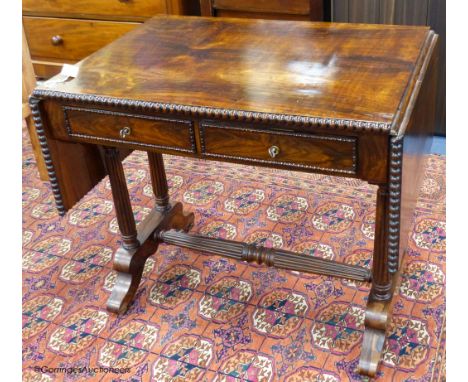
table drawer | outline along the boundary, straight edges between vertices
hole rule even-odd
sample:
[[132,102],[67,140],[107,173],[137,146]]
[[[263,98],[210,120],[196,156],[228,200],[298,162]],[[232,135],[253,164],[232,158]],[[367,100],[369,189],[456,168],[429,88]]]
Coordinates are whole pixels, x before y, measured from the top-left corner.
[[130,1],[118,0],[43,0],[39,1],[35,0],[23,0],[22,6],[23,12],[28,13],[42,15],[92,16],[91,18],[97,16],[118,17],[127,16],[127,18],[132,19],[136,17],[147,18],[154,16],[155,14],[167,12],[165,0],[132,0]]
[[23,17],[23,23],[32,58],[43,58],[67,60],[75,61],[80,60],[93,53],[141,24],[137,23],[110,22],[106,21],[82,20],[62,19],[35,17]]
[[245,161],[261,164],[281,165],[300,169],[321,170],[333,173],[339,173],[356,174],[356,148],[357,142],[355,137],[340,137],[324,135],[314,135],[291,132],[281,132],[240,127],[214,125],[207,123],[201,123],[201,137],[202,155],[209,157],[222,158]]
[[170,119],[150,116],[141,116],[104,110],[69,107],[64,107],[66,132],[68,136],[75,139],[104,145],[113,143],[122,144],[149,149],[171,150],[184,152],[195,153],[196,149],[193,124],[191,121]]
[[213,8],[223,10],[257,12],[279,13],[292,14],[302,14],[306,15],[309,14],[310,8],[310,0],[213,0]]

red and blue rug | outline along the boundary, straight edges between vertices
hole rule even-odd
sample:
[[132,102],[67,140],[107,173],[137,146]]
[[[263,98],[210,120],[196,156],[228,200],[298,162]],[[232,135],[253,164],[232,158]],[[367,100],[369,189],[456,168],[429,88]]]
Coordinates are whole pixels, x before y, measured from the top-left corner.
[[[108,313],[105,306],[115,280],[111,259],[120,243],[108,179],[104,180],[62,218],[57,215],[50,187],[39,179],[29,141],[24,133],[23,167],[23,381],[134,381],[189,382],[196,381],[241,382],[340,382],[365,380],[356,373],[364,326],[364,312],[370,285],[360,283],[245,264],[164,244],[147,262],[143,279],[135,300],[126,314],[119,316]],[[186,210],[195,213],[196,223],[191,232],[292,250],[330,259],[370,266],[374,234],[375,188],[356,180],[201,161],[165,156],[172,201],[183,201]],[[426,174],[403,268],[403,277],[377,381],[420,382],[445,380],[445,157],[428,156]],[[124,163],[137,223],[154,207],[146,156],[136,151]]]

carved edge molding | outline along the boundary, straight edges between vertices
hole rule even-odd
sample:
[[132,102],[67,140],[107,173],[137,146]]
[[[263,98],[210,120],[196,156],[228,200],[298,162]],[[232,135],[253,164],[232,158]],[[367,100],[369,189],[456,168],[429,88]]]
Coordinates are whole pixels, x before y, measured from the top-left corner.
[[402,172],[403,141],[403,137],[392,137],[390,145],[390,158],[389,181],[389,200],[388,223],[388,265],[389,271],[392,275],[397,272],[399,267],[399,251],[400,229],[400,214],[401,194]]
[[66,101],[76,103],[84,103],[90,105],[113,107],[122,107],[126,109],[140,111],[152,111],[160,113],[176,113],[198,117],[207,118],[215,118],[225,120],[262,123],[280,123],[290,125],[323,127],[333,129],[359,131],[366,130],[385,133],[391,131],[391,123],[386,123],[357,120],[353,120],[330,118],[308,117],[303,116],[257,112],[206,107],[200,106],[194,106],[124,99],[88,94],[74,94],[44,89],[34,89],[33,96],[39,98],[47,98]]
[[60,216],[64,216],[66,212],[65,208],[63,204],[62,196],[56,175],[55,169],[51,158],[42,120],[41,114],[39,106],[40,99],[31,96],[29,99],[29,104],[31,109],[33,120],[35,125],[38,138],[48,174],[51,187],[53,195],[55,200],[56,206]]
[[[200,154],[205,157],[221,158],[230,159],[247,162],[253,162],[261,164],[268,164],[285,166],[316,171],[321,171],[330,173],[356,175],[357,171],[357,139],[354,137],[343,137],[317,136],[300,133],[295,133],[279,131],[267,131],[259,129],[251,129],[243,127],[227,126],[222,126],[217,124],[201,122],[199,126],[200,134],[201,151]],[[352,151],[352,168],[349,170],[332,168],[328,168],[292,162],[277,161],[271,160],[267,160],[249,157],[244,157],[222,154],[210,153],[206,151],[205,140],[205,127],[209,127],[229,130],[233,130],[277,135],[281,135],[305,138],[313,140],[325,140],[351,143],[353,144]]]
[[[70,137],[113,143],[133,144],[139,146],[150,148],[167,150],[171,150],[179,152],[195,153],[197,152],[195,140],[195,130],[193,121],[149,116],[140,116],[142,115],[124,113],[106,110],[82,108],[66,106],[61,106],[64,113],[65,126],[67,133]],[[119,117],[120,116],[132,118],[136,118],[145,120],[164,121],[173,122],[186,125],[189,129],[191,149],[187,149],[178,147],[159,145],[133,141],[95,136],[73,132],[67,111],[69,110],[76,111],[88,112]]]

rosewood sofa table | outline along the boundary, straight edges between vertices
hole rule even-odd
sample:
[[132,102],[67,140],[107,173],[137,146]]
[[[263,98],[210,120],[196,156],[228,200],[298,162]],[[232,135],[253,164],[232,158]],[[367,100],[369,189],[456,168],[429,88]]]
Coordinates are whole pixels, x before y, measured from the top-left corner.
[[[45,82],[33,92],[30,102],[57,207],[62,215],[107,173],[110,179],[115,208],[123,245],[115,254],[114,269],[118,271],[117,281],[108,302],[108,311],[123,313],[137,291],[146,259],[156,252],[159,243],[163,242],[241,260],[299,271],[372,282],[365,317],[365,330],[359,366],[360,373],[375,376],[383,347],[393,294],[399,278],[399,265],[407,243],[408,231],[424,165],[422,158],[430,142],[434,124],[435,78],[437,36],[426,27],[320,23],[163,16],[154,18],[79,63],[77,73],[67,78],[62,75]],[[232,241],[197,236],[188,233],[194,219],[193,214],[185,214],[180,203],[170,204],[162,153],[184,156],[359,178],[377,186],[375,239],[372,269],[279,250],[269,249]],[[146,220],[136,227],[121,161],[122,157],[132,149],[147,151],[156,206]]]

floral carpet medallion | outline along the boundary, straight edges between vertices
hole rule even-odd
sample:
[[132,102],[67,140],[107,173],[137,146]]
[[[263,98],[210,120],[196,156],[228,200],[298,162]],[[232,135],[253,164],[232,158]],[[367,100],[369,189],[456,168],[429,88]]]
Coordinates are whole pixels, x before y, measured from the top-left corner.
[[163,273],[151,289],[149,298],[150,304],[158,305],[165,309],[172,309],[178,305],[188,300],[191,296],[194,290],[199,284],[201,280],[201,273],[197,270],[184,265],[178,265],[169,269]]
[[345,204],[333,202],[327,202],[318,207],[315,212],[312,219],[312,224],[317,230],[337,233],[343,231],[352,225],[355,217],[355,212],[352,206]]
[[56,264],[60,261],[60,257],[50,254],[32,251],[25,251],[23,255],[22,262],[22,269],[29,272],[34,273],[40,273]]
[[22,241],[22,245],[24,246],[30,243],[32,239],[33,235],[33,233],[32,231],[24,230],[23,232]]
[[185,203],[197,205],[205,205],[219,196],[224,190],[224,185],[222,182],[209,180],[204,180],[191,185],[188,190],[184,193],[183,198]]
[[23,207],[24,207],[30,204],[35,200],[38,199],[41,194],[41,193],[40,189],[25,186],[23,187],[22,196],[22,201]]
[[269,248],[281,248],[283,245],[283,239],[280,235],[266,231],[259,230],[254,232],[246,238],[245,242],[249,244],[253,244],[257,246],[261,246]]
[[403,316],[394,316],[392,322],[387,338],[386,346],[384,348],[383,362],[391,366],[399,365],[401,369],[410,370],[415,370],[416,366],[425,360],[429,352],[428,346],[430,337],[427,329],[427,325],[424,321],[413,319]]
[[31,217],[35,218],[36,219],[49,219],[55,216],[56,215],[55,206],[55,202],[53,198],[53,196],[49,196],[45,201],[41,203],[36,205],[31,211]]
[[93,225],[104,219],[108,215],[113,211],[113,205],[111,201],[99,198],[94,198],[85,202],[78,204],[74,209],[69,215],[69,223],[78,227],[88,227]]
[[307,299],[304,295],[284,289],[278,289],[269,293],[262,297],[258,305],[253,314],[253,323],[254,327],[259,333],[276,338],[284,338],[288,336],[300,327],[303,321],[308,308]]
[[236,237],[237,233],[236,227],[233,225],[223,221],[215,221],[208,224],[201,229],[200,234],[208,237],[219,238],[228,240],[232,240]]
[[22,378],[23,382],[53,382],[55,381],[55,377],[49,374],[44,373],[30,369],[23,370],[23,374]]
[[312,336],[315,346],[328,350],[333,353],[340,354],[346,354],[360,341],[362,333],[358,331],[363,329],[365,311],[361,307],[350,305],[347,303],[335,302],[321,310],[312,329]]
[[108,264],[112,258],[112,254],[113,252],[111,248],[93,245],[80,252],[73,256],[72,260],[66,263],[62,268],[60,278],[65,281],[72,283],[80,284],[96,275],[100,272],[104,265]]
[[375,210],[371,210],[364,218],[360,228],[365,237],[371,240],[374,240],[375,236],[375,216],[376,212]]
[[265,198],[265,194],[263,190],[257,189],[242,188],[233,192],[224,203],[224,207],[226,211],[234,213],[240,215],[244,215],[249,213],[259,208],[260,204]]
[[212,360],[213,356],[213,343],[208,339],[193,335],[185,335],[170,343],[162,350],[160,358],[157,359],[152,368],[152,381],[159,382],[193,382],[201,380]]
[[57,316],[61,311],[63,307],[63,300],[52,295],[39,295],[23,304],[22,311],[22,334],[23,340],[27,340],[44,330]]
[[105,344],[100,350],[99,355],[99,364],[105,367],[110,367],[121,368],[134,366],[142,362],[155,343],[158,336],[159,330],[158,326],[148,324],[141,321],[132,321],[117,329]]
[[436,264],[420,261],[415,261],[410,263],[409,263],[405,271],[402,276],[402,280],[400,290],[401,295],[411,300],[415,300],[421,302],[430,302],[443,293],[445,286],[445,276],[441,268]]
[[334,259],[335,255],[331,246],[315,241],[306,241],[308,242],[303,242],[296,245],[293,249],[293,251],[311,256],[314,256],[330,260]]
[[[272,268],[233,260],[164,244],[146,261],[141,284],[126,314],[107,313],[106,304],[116,280],[112,258],[121,244],[108,179],[104,179],[62,217],[58,216],[49,184],[39,179],[25,129],[23,153],[23,298],[22,305],[23,343],[23,381],[28,382],[306,382],[365,382],[357,372],[364,328],[364,314],[370,284]],[[183,203],[186,210],[196,215],[192,233],[291,251],[371,268],[375,225],[375,186],[353,179],[164,156],[171,201]],[[427,167],[413,226],[408,236],[408,250],[401,266],[402,281],[396,292],[393,313],[376,382],[445,382],[445,260],[446,238],[445,211],[445,157],[427,156]],[[135,151],[123,161],[136,221],[140,223],[155,206],[146,153]],[[66,373],[41,369],[42,366],[64,369],[78,367],[103,368],[118,367],[129,368],[122,373],[89,370],[81,373]]]
[[57,328],[51,335],[48,342],[48,348],[57,353],[68,356],[74,355],[88,347],[96,340],[98,335],[102,332],[106,325],[108,320],[108,313],[102,311],[94,308],[83,308],[67,317],[63,322],[63,326]]
[[337,374],[327,371],[323,371],[317,368],[311,367],[302,367],[287,376],[284,380],[284,382],[339,382],[340,380]]
[[60,236],[53,236],[33,243],[32,248],[34,251],[42,254],[58,256],[64,256],[70,251],[71,247],[71,240]]
[[232,277],[224,277],[207,288],[205,293],[199,304],[199,314],[204,318],[219,323],[225,323],[240,315],[245,309],[252,295],[252,289],[251,285],[248,281],[242,280]]
[[217,371],[217,375],[214,381],[217,382],[232,382],[236,381],[257,382],[273,382],[274,372],[274,361],[266,355],[253,351],[243,350],[237,352],[226,360]]
[[412,238],[418,247],[422,249],[429,249],[433,251],[441,252],[445,252],[446,244],[446,226],[445,222],[440,221],[433,219],[428,218],[424,218],[419,220],[416,224]]
[[267,218],[273,221],[288,222],[293,222],[299,220],[303,216],[308,207],[307,199],[301,197],[297,197],[292,195],[284,195],[273,201],[271,206],[267,208]]

